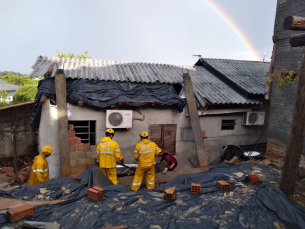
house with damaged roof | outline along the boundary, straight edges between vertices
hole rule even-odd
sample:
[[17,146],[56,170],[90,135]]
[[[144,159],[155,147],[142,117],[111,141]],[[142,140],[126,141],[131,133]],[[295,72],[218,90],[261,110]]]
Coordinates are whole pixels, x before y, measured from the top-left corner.
[[[118,142],[126,163],[134,163],[133,151],[135,146],[140,140],[139,135],[140,131],[148,131],[150,139],[158,144],[161,148],[174,154],[179,163],[176,170],[199,167],[183,83],[182,72],[188,72],[192,82],[205,145],[210,154],[209,162],[213,161],[222,154],[223,146],[230,145],[254,145],[261,134],[260,142],[266,142],[266,136],[263,132],[268,122],[269,102],[264,100],[265,76],[270,64],[263,62],[201,58],[194,66],[108,61],[89,59],[76,59],[39,56],[33,67],[30,77],[45,76],[45,80],[40,82],[30,125],[35,130],[39,132],[39,147],[50,144],[54,150],[52,157],[48,158],[51,177],[58,177],[60,173],[60,158],[59,151],[55,85],[54,80],[56,69],[63,69],[67,79],[66,84],[68,121],[72,131],[72,124],[75,135],[71,132],[71,138],[79,140],[70,141],[71,158],[70,156],[71,176],[76,177],[85,170],[87,165],[94,163],[93,159],[88,159],[90,152],[94,158],[96,146],[103,137],[107,128],[113,128],[115,132],[114,140]],[[80,150],[72,146],[81,144]]]

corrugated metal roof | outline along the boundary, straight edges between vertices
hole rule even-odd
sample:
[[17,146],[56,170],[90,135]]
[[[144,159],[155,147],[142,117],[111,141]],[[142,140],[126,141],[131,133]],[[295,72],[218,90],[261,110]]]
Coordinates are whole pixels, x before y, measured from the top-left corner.
[[239,60],[220,59],[216,59],[202,58],[201,60],[209,65],[217,71],[249,93],[254,94],[263,95],[265,92],[266,76],[266,72],[268,71],[270,66],[270,62],[251,61]]
[[64,69],[67,78],[78,79],[103,80],[107,81],[108,80],[141,83],[155,83],[155,82],[176,84],[175,83],[183,84],[182,73],[188,71],[193,83],[194,91],[197,101],[203,108],[206,105],[208,101],[214,104],[260,104],[260,102],[255,100],[249,99],[235,91],[203,67],[197,66],[192,66],[159,64],[127,62],[107,61],[89,59],[85,59],[50,57],[46,57],[38,56],[36,63],[31,67],[35,70],[30,75],[30,77],[35,77],[44,75],[53,64],[55,63],[52,74],[53,78],[57,69]]
[[3,82],[5,81],[0,80],[0,90],[13,91],[15,91],[20,87],[9,83]]

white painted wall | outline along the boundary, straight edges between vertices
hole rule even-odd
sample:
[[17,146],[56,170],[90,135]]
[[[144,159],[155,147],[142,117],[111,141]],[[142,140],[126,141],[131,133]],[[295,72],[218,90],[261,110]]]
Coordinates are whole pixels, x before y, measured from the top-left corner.
[[[134,163],[133,151],[135,146],[140,140],[139,133],[143,131],[148,131],[149,125],[154,124],[177,124],[176,145],[176,157],[179,163],[177,169],[192,168],[193,166],[189,160],[191,160],[196,167],[198,163],[190,121],[190,118],[185,116],[185,108],[183,113],[179,113],[178,110],[166,108],[142,107],[132,109],[137,109],[146,117],[144,121],[133,120],[133,128],[127,129],[115,129],[116,134],[113,140],[117,141],[119,144],[126,163]],[[209,161],[211,162],[222,153],[222,147],[226,145],[237,145],[254,144],[265,126],[246,126],[242,125],[242,113],[235,113],[233,114],[204,116],[200,118],[201,129],[206,132],[207,137],[204,141],[206,146],[210,153]],[[57,111],[55,107],[51,107],[48,99],[43,106],[40,125],[39,134],[40,149],[47,144],[52,146],[54,150],[53,155],[48,160],[50,167],[50,171],[51,177],[56,177],[60,175],[59,167],[59,151],[57,129]],[[105,136],[106,124],[106,110],[102,109],[76,106],[69,104],[69,110],[72,115],[68,119],[72,121],[83,120],[96,120],[96,145]],[[236,119],[236,125],[234,130],[221,130],[221,123],[222,119]],[[142,118],[142,115],[133,110],[133,117]],[[267,142],[266,133],[259,142]],[[94,153],[96,146],[92,146],[91,149]]]

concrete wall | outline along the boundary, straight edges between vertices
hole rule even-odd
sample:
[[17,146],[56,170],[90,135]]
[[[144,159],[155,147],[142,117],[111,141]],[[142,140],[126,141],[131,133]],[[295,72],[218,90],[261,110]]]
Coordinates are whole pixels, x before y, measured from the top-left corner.
[[29,124],[30,119],[33,107],[33,104],[28,104],[26,105],[21,105],[13,107],[7,108],[7,107],[0,109],[0,158],[13,157],[13,151],[12,134],[16,134],[17,146],[17,155],[33,154],[37,153],[37,133],[31,130]]
[[[292,34],[304,33],[301,31],[292,31],[284,30],[283,25],[284,19],[288,16],[300,16],[305,17],[305,1],[298,0],[292,1],[288,1],[278,0],[277,7],[274,30],[274,41],[276,45],[275,54],[275,69],[282,70],[282,69],[291,70],[295,70],[298,65],[298,61],[302,61],[302,58],[304,47],[295,48],[294,47],[292,53],[290,49],[289,39]],[[290,133],[295,103],[297,88],[293,85],[288,85],[281,90],[276,90],[276,85],[274,85],[272,89],[271,98],[269,133],[268,138],[277,140],[287,145]],[[305,150],[303,146],[303,154]]]
[[[177,124],[176,143],[176,154],[179,164],[177,169],[194,168],[190,161],[198,168],[198,161],[190,122],[190,118],[185,116],[185,111],[179,114],[177,110],[166,108],[155,108],[141,107],[137,109],[145,116],[145,121],[134,120],[132,129],[115,129],[116,134],[113,140],[118,142],[126,163],[134,163],[133,151],[136,144],[140,141],[139,134],[142,131],[148,131],[149,125],[154,124]],[[248,144],[254,144],[265,126],[246,126],[242,125],[242,113],[236,113],[234,114],[221,115],[213,116],[204,116],[200,118],[201,129],[206,132],[207,138],[205,140],[206,146],[210,153],[210,162],[212,161],[222,153],[222,147],[229,144],[237,144],[241,145]],[[43,106],[39,134],[41,146],[48,144],[52,146],[54,150],[52,157],[48,158],[50,165],[51,177],[59,176],[59,162],[57,124],[57,113],[55,107],[51,107],[48,99]],[[83,120],[96,120],[96,145],[105,136],[106,124],[106,110],[102,109],[94,109],[91,107],[80,107],[69,104],[69,110],[72,115],[68,119],[72,121]],[[221,130],[221,123],[222,119],[235,119],[236,123],[235,130]],[[142,119],[142,115],[133,110],[133,117]],[[266,109],[268,113],[268,103],[260,108],[260,110]],[[259,142],[266,142],[266,133]],[[95,151],[96,146],[92,146],[90,150]],[[52,166],[56,172],[51,171]]]

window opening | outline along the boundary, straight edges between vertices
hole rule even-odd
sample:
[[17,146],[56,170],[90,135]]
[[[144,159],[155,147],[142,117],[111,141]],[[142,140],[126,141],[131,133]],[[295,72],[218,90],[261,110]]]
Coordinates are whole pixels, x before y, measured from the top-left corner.
[[90,145],[95,145],[96,143],[96,121],[69,121],[69,124],[73,124],[75,132],[75,136],[80,138],[82,143],[87,144],[85,143],[90,143]]
[[235,124],[236,126],[235,120],[222,120],[221,129],[222,130],[234,130],[235,128]]

